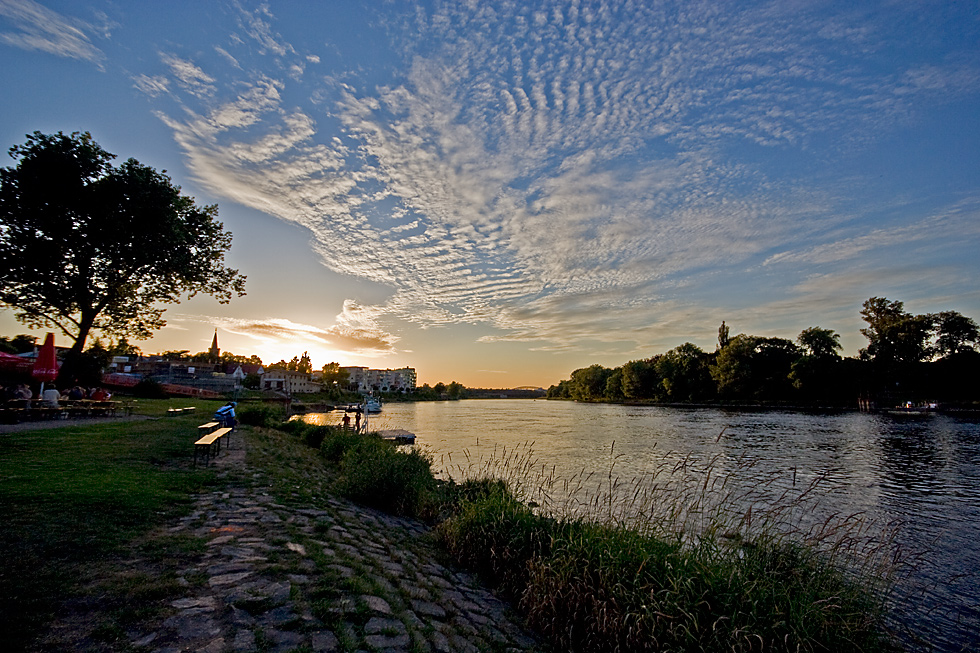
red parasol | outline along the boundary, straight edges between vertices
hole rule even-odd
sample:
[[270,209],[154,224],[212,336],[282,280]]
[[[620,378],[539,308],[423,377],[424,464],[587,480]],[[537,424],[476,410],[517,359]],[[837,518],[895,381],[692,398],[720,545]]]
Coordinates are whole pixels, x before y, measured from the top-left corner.
[[33,377],[42,381],[42,392],[43,390],[43,382],[53,380],[57,377],[58,371],[54,341],[54,334],[49,332],[46,336],[45,341],[39,351],[33,367],[32,374]]
[[0,368],[8,369],[13,368],[28,369],[32,367],[33,363],[30,359],[10,354],[4,352],[0,352]]

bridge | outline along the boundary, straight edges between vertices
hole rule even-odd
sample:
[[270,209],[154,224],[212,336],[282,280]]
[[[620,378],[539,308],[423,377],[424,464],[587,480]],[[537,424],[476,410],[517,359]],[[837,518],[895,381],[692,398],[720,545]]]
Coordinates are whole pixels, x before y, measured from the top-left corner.
[[473,398],[538,398],[546,396],[546,391],[538,386],[519,386],[514,388],[502,389],[478,388],[467,388],[467,396]]

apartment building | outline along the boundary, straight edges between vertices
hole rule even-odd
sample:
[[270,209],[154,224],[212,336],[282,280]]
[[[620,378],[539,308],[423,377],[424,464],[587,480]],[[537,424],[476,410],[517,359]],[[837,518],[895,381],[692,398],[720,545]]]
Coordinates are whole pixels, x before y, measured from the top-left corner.
[[347,372],[349,387],[361,392],[370,392],[374,391],[387,392],[411,392],[416,388],[417,376],[415,369],[409,367],[397,369],[373,369],[357,366],[341,367],[341,370]]

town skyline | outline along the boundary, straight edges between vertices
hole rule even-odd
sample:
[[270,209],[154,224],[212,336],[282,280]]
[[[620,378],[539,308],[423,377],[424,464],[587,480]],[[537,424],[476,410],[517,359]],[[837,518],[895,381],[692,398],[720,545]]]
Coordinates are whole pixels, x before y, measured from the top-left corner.
[[[273,362],[309,352],[313,360],[382,369],[417,368],[420,383],[455,380],[468,387],[547,386],[592,363],[613,367],[691,342],[711,352],[722,320],[736,333],[792,338],[812,325],[835,330],[848,357],[864,346],[860,306],[873,295],[902,301],[912,314],[949,310],[979,317],[980,173],[980,13],[975,5],[935,2],[785,5],[758,1],[727,7],[708,2],[462,2],[298,7],[234,1],[179,4],[0,0],[0,68],[6,96],[0,111],[0,146],[22,145],[26,134],[85,131],[110,152],[164,171],[199,203],[219,205],[219,219],[235,237],[226,262],[247,276],[246,295],[225,305],[201,296],[168,308],[167,325],[150,340],[133,342],[144,351],[206,350],[217,327],[224,350]],[[8,309],[0,309],[0,334],[27,333]]]

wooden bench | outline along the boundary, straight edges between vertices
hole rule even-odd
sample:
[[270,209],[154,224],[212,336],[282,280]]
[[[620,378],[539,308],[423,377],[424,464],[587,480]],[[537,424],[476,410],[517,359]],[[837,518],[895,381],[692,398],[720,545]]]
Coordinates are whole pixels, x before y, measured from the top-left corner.
[[204,435],[208,435],[220,426],[219,422],[212,421],[207,423],[199,425],[197,428],[199,434]]
[[231,432],[231,428],[220,428],[209,433],[200,438],[195,442],[194,463],[196,468],[198,456],[202,455],[205,461],[205,465],[209,464],[210,459],[216,456],[220,451],[221,438]]
[[174,416],[183,414],[188,413],[192,413],[196,411],[196,407],[192,406],[191,407],[177,408],[168,408],[167,413],[168,416]]

